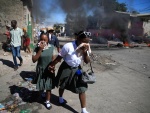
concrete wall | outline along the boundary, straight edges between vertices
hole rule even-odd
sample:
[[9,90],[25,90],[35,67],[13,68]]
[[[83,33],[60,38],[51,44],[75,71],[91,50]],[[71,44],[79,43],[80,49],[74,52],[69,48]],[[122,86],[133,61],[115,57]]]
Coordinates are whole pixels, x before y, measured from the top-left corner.
[[149,37],[150,35],[150,20],[147,22],[143,22],[144,34],[147,33]]
[[13,20],[17,20],[18,26],[18,27],[23,28],[23,27],[27,28],[28,24],[28,16],[29,18],[30,23],[32,19],[31,18],[31,10],[28,8],[32,6],[32,4],[29,4],[33,2],[29,2],[28,0],[0,0],[0,33],[6,32],[5,31],[5,25],[8,24],[12,24],[10,23],[12,19]]
[[23,12],[24,14],[23,9],[23,2],[19,0],[0,0],[0,33],[6,32],[5,31],[5,26],[6,24],[10,24],[11,20],[17,20],[18,24],[18,25],[21,29],[23,26]]

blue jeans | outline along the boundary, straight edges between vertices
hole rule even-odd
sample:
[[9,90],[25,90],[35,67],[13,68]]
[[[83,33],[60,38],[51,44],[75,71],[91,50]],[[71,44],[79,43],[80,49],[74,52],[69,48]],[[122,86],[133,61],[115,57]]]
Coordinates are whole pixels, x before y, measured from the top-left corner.
[[21,63],[23,60],[20,54],[20,46],[17,47],[11,46],[13,58],[15,67],[18,67],[17,60],[16,58],[17,56],[20,61]]

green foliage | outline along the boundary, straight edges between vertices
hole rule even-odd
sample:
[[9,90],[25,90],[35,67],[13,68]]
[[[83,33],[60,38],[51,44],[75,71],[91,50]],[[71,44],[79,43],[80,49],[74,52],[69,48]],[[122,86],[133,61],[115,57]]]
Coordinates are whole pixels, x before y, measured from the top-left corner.
[[54,24],[54,27],[53,27],[56,33],[60,33],[60,31],[62,28],[60,25],[56,24]]
[[126,12],[127,11],[127,7],[125,3],[121,3],[115,2],[115,10],[118,11]]

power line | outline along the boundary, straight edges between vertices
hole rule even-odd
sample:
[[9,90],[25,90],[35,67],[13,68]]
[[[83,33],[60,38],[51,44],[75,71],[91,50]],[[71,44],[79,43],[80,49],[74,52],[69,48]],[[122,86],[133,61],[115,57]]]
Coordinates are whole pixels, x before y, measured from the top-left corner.
[[147,7],[143,9],[139,10],[140,11],[146,10],[150,8],[150,6]]
[[134,6],[139,5],[149,3],[150,3],[150,2],[142,2],[144,3],[133,4],[131,5],[136,5]]
[[145,12],[150,11],[150,7],[149,9],[141,11],[141,12]]

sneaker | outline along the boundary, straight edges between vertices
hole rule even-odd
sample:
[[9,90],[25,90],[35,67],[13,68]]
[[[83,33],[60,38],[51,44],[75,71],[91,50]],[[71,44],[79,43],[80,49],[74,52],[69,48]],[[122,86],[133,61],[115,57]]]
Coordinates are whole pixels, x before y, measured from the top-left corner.
[[67,101],[65,99],[62,103],[58,100],[59,105],[62,106],[66,105]]
[[83,111],[80,113],[91,113],[86,111],[83,112]]
[[20,61],[20,66],[22,66],[23,62],[23,61],[24,60]]
[[49,111],[52,107],[52,104],[51,106],[50,102],[46,102],[46,107]]
[[14,68],[14,72],[15,71],[19,68],[15,66]]

